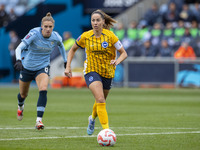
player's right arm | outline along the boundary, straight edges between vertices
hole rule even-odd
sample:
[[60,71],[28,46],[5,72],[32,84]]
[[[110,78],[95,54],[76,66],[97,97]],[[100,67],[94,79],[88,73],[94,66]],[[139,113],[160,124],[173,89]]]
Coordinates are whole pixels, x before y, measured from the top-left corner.
[[21,42],[18,46],[15,51],[16,56],[16,60],[21,60],[21,52],[24,48],[25,50],[26,44],[23,42]]
[[76,41],[69,51],[67,59],[67,66],[64,73],[66,73],[64,74],[70,78],[71,76],[72,78],[71,63],[73,58],[75,54],[75,53],[79,47],[84,48],[85,46],[85,33],[82,34],[82,35],[78,37]]
[[22,41],[18,46],[15,51],[16,56],[16,60],[21,60],[21,54],[22,50],[26,48],[36,37],[36,31],[34,29],[30,30],[30,31],[22,40]]
[[16,62],[14,66],[15,69],[19,71],[23,70],[24,68],[22,64],[21,58],[21,54],[22,50],[26,48],[34,39],[35,38],[35,34],[34,30],[31,30],[24,38],[23,40],[22,38],[22,41],[18,46],[15,51],[16,57]]
[[73,58],[75,54],[75,53],[79,47],[75,42],[74,44],[69,51],[67,59],[67,66],[64,72],[66,76],[70,78],[71,76],[72,78],[71,64]]
[[22,66],[21,56],[21,52],[26,46],[27,45],[23,42],[21,42],[18,46],[15,51],[16,57],[16,62],[14,66],[14,68],[18,71],[20,71],[24,69],[23,64]]

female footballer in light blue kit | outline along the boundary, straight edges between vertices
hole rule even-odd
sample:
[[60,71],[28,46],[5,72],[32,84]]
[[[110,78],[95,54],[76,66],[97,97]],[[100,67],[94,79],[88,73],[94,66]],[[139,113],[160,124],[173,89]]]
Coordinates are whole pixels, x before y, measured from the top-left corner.
[[26,97],[27,97],[31,81],[34,80],[36,81],[39,91],[39,96],[37,104],[37,116],[35,128],[39,130],[44,128],[42,121],[43,113],[44,113],[47,101],[47,97],[48,79],[50,68],[50,55],[56,46],[58,46],[60,52],[63,58],[64,62],[64,67],[66,67],[67,60],[65,51],[61,36],[57,32],[53,31],[54,25],[54,20],[50,13],[46,13],[48,14],[44,18],[43,16],[41,23],[41,27],[37,27],[32,29],[22,40],[22,41],[19,45],[16,50],[16,60],[15,69],[20,70],[20,74],[19,85],[20,91],[18,95],[18,111],[17,116],[18,120],[22,120],[23,118],[24,102]]

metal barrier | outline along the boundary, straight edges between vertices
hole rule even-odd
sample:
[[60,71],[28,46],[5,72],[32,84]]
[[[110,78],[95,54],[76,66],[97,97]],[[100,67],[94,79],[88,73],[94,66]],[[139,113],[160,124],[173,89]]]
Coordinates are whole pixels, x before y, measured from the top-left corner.
[[161,57],[129,57],[123,62],[124,68],[124,75],[123,86],[125,87],[129,87],[133,86],[137,87],[145,84],[157,86],[164,85],[171,85],[175,87],[184,86],[195,86],[200,87],[200,60],[199,58],[195,60],[187,59],[184,58],[180,59],[169,58]]

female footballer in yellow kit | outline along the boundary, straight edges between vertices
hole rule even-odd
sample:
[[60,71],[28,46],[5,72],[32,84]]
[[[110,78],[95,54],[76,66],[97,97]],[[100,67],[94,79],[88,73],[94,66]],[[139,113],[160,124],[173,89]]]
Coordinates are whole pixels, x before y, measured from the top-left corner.
[[[94,131],[95,119],[98,116],[103,129],[109,128],[108,120],[108,116],[106,108],[106,99],[108,94],[111,87],[112,78],[114,77],[116,65],[117,65],[127,58],[127,54],[125,50],[117,37],[113,32],[109,30],[110,28],[116,21],[109,16],[101,10],[95,10],[91,15],[91,24],[93,29],[83,33],[76,41],[76,42],[69,51],[67,61],[67,66],[65,70],[65,75],[72,78],[71,66],[71,62],[77,49],[80,47],[85,49],[86,55],[86,59],[84,63],[84,76],[88,87],[91,91],[95,98],[95,102],[93,108],[92,114],[89,118],[89,124],[87,130],[88,135],[92,135]],[[116,49],[121,54],[116,60]]]

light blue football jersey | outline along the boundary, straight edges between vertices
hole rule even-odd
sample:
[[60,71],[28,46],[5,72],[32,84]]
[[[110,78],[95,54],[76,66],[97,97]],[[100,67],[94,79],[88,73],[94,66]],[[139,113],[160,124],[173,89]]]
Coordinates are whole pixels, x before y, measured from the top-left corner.
[[36,27],[38,28],[34,28],[31,30],[29,32],[22,40],[23,44],[24,42],[26,46],[25,50],[22,51],[22,63],[25,69],[27,69],[33,71],[39,70],[49,65],[50,65],[50,55],[57,45],[65,63],[67,61],[64,46],[62,42],[62,40],[61,36],[56,32],[54,30],[49,38],[44,38],[42,34],[41,27]]

